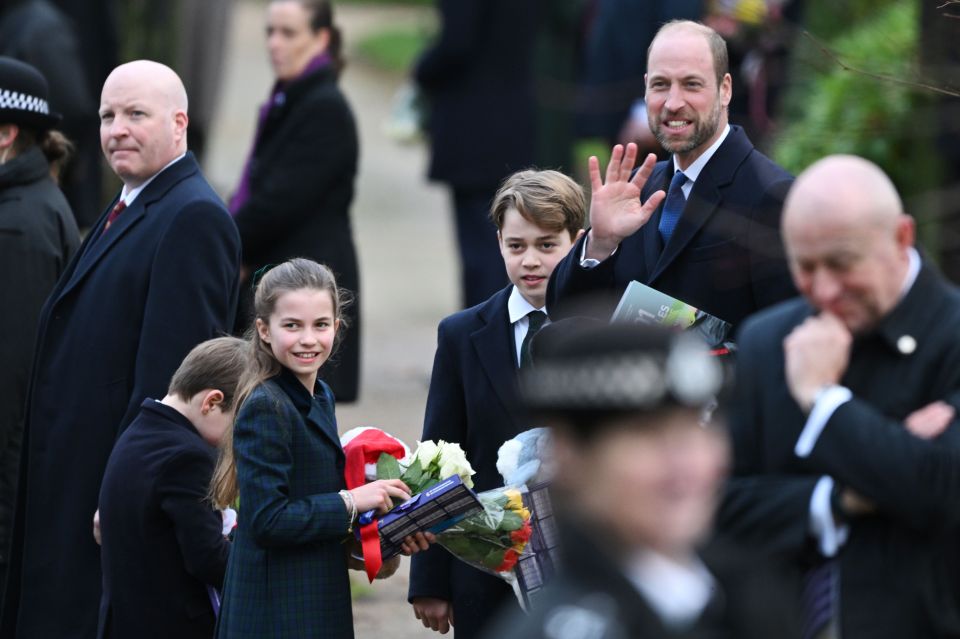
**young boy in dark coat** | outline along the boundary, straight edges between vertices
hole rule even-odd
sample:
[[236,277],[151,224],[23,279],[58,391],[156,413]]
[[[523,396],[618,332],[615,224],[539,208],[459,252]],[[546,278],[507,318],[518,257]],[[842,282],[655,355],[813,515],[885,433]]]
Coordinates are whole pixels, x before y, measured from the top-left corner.
[[172,378],[167,396],[161,400],[145,399],[139,414],[117,441],[107,464],[99,498],[99,527],[102,543],[103,590],[97,637],[210,638],[215,630],[215,589],[222,586],[230,545],[224,536],[221,513],[213,508],[207,497],[216,458],[216,448],[234,422],[234,397],[247,360],[247,343],[237,338],[224,337],[203,342],[190,352]]
[[[446,317],[438,328],[438,343],[428,396],[422,440],[442,440],[460,443],[475,470],[475,488],[480,492],[503,485],[496,468],[498,450],[504,442],[532,426],[518,409],[515,385],[518,369],[527,363],[530,339],[550,319],[545,304],[546,287],[554,267],[581,235],[587,207],[581,186],[560,172],[548,171],[519,171],[506,179],[493,200],[490,214],[498,230],[498,242],[511,284],[481,304]],[[455,620],[457,638],[474,637],[499,604],[514,598],[506,582],[461,563],[439,547],[413,557],[409,595],[416,615],[426,627],[446,633]]]

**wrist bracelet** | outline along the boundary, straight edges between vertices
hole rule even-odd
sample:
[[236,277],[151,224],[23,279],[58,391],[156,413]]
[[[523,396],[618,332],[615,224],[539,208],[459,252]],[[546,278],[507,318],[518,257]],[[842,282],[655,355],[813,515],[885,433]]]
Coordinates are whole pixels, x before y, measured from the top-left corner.
[[349,519],[347,532],[352,534],[354,521],[356,520],[358,513],[355,501],[352,493],[347,490],[342,490],[338,493],[344,501],[348,511]]

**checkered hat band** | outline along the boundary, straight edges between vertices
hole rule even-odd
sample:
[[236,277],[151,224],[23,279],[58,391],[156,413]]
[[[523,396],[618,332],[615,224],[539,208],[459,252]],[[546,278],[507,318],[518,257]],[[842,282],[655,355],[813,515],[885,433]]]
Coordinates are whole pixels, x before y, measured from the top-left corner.
[[5,89],[0,89],[0,109],[13,109],[32,112],[49,115],[49,109],[48,102],[41,98],[18,92]]

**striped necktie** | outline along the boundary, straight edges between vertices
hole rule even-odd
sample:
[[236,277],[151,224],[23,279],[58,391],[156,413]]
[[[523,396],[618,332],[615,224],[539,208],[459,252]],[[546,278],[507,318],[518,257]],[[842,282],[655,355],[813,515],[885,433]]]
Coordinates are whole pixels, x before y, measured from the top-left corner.
[[102,234],[105,234],[106,232],[117,218],[126,207],[126,203],[121,199],[113,208],[110,212],[106,221]]

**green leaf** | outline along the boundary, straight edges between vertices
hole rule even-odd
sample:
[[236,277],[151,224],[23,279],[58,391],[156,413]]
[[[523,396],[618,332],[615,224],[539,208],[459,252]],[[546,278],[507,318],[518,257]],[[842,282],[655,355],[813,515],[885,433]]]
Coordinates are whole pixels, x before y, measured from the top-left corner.
[[510,532],[520,529],[523,524],[523,520],[521,516],[512,511],[505,511],[499,527],[502,530]]
[[483,559],[483,564],[491,570],[495,570],[503,562],[505,551],[502,549],[497,548],[489,552]]
[[423,481],[423,473],[420,465],[416,463],[412,463],[402,475],[401,479],[410,489],[412,494],[416,494],[420,492],[419,487]]
[[387,453],[381,453],[377,463],[377,475],[378,479],[397,479],[401,477],[401,469],[397,458]]

